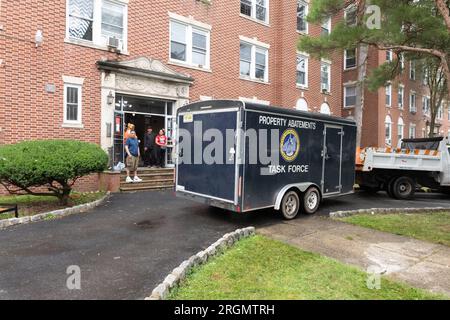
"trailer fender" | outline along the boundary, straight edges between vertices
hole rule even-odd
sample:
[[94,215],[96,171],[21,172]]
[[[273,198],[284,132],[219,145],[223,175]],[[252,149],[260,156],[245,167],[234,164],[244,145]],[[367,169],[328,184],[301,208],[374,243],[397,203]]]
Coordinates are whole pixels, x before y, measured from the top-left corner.
[[315,183],[309,182],[304,182],[302,183],[292,184],[284,186],[279,192],[276,199],[274,207],[275,210],[280,210],[281,200],[282,202],[283,197],[288,190],[292,189],[296,189],[300,192],[305,192],[309,187],[314,186],[316,186],[320,191],[320,189]]

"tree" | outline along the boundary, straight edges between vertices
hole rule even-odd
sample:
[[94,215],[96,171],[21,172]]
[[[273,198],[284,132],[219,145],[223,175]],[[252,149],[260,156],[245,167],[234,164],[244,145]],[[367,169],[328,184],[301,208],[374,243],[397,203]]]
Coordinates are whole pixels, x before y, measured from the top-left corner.
[[27,194],[43,196],[54,196],[58,198],[63,205],[67,204],[74,183],[80,178],[91,173],[100,172],[106,169],[108,158],[107,154],[97,145],[80,141],[60,140],[47,140],[43,141],[26,141],[11,145],[5,145],[0,147],[0,183],[12,194],[16,195]]
[[[450,0],[374,0],[370,1],[360,0],[314,0],[308,19],[312,22],[318,23],[326,17],[339,15],[345,8],[355,7],[358,14],[358,23],[354,25],[348,25],[343,21],[337,24],[329,35],[324,35],[318,38],[310,37],[302,37],[299,42],[299,49],[308,52],[312,55],[318,57],[328,56],[332,51],[354,48],[361,46],[372,46],[381,50],[391,50],[399,56],[404,55],[405,57],[419,55],[423,57],[435,57],[446,79],[447,90],[450,91]],[[368,89],[375,90],[388,80],[396,77],[400,71],[398,59],[378,67],[366,78],[363,72],[359,71],[359,82],[361,86],[367,80]],[[365,61],[360,61],[360,68]],[[363,105],[361,105],[361,115]],[[355,113],[360,112],[355,109]]]

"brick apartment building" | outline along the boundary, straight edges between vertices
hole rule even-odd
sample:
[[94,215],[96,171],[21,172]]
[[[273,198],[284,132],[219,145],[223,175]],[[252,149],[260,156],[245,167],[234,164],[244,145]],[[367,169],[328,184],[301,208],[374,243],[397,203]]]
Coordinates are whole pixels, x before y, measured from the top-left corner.
[[[361,146],[397,147],[398,141],[404,138],[419,138],[428,137],[430,117],[430,92],[424,81],[424,72],[413,62],[401,60],[403,73],[385,87],[380,89],[376,92],[365,91],[365,107],[363,115],[363,124]],[[357,79],[356,60],[357,55],[355,50],[349,50],[344,52],[343,87],[343,117],[352,117],[354,110],[354,104],[356,100],[355,81]],[[449,126],[450,114],[446,100],[441,105],[436,121],[434,135],[445,136],[450,136]],[[367,64],[369,71],[386,62],[397,58],[392,51],[382,51],[370,47]]]
[[[125,123],[131,122],[136,125],[138,136],[142,136],[146,127],[165,128],[170,137],[174,134],[174,118],[177,108],[189,102],[214,98],[240,99],[339,116],[351,116],[351,106],[342,107],[348,99],[344,99],[343,92],[349,93],[354,71],[345,69],[346,59],[337,54],[329,60],[318,61],[296,50],[297,39],[304,34],[317,35],[330,31],[339,18],[333,18],[320,25],[308,24],[305,19],[310,1],[240,0],[227,1],[205,0],[63,0],[50,2],[42,0],[3,0],[0,9],[0,100],[2,104],[0,115],[1,143],[11,143],[28,139],[56,138],[79,139],[100,144],[115,164],[123,158],[122,136]],[[394,144],[401,113],[406,131],[411,121],[417,121],[415,135],[420,136],[421,125],[420,92],[405,81],[403,110],[398,110],[395,85],[392,86],[392,106],[386,109],[384,92],[368,93],[370,107],[366,107],[364,130],[363,141],[365,145],[384,145],[384,121],[387,114],[391,117],[391,136]],[[416,90],[417,114],[410,113],[407,103],[410,90]],[[383,54],[371,55],[372,66],[382,62]],[[167,163],[172,164],[171,151],[169,147]],[[91,178],[94,189],[96,181]]]

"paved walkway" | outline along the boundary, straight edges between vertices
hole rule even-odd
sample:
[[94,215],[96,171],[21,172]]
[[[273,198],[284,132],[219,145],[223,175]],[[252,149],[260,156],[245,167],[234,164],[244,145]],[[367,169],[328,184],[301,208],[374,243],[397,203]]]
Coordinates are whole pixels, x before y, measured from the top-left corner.
[[293,245],[304,250],[318,253],[335,259],[345,263],[357,266],[364,270],[373,265],[391,278],[403,281],[413,286],[450,295],[450,248],[442,245],[430,243],[379,231],[360,227],[329,219],[328,217],[306,217],[283,223],[257,229],[257,232]]

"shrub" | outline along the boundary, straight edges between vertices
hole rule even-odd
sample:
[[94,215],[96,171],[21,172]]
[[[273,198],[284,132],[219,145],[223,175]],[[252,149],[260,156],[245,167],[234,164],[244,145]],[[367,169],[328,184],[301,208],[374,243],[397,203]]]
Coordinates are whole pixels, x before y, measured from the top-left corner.
[[[57,196],[62,204],[67,204],[72,187],[76,180],[91,173],[100,172],[106,169],[108,161],[108,155],[97,145],[80,141],[64,140],[38,140],[21,142],[16,144],[0,146],[0,183],[12,194],[26,194],[52,196]],[[38,192],[32,188],[36,187],[45,187],[49,192],[41,191],[46,189],[40,188]]]

